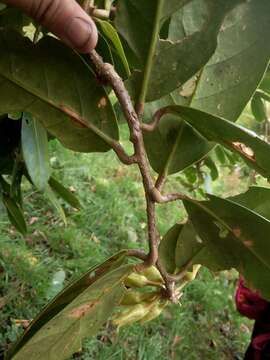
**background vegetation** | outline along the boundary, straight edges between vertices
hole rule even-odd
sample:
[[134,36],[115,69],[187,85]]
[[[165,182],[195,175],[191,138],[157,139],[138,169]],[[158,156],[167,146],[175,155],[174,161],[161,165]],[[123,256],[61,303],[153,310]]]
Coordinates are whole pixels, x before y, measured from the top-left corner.
[[[270,231],[269,212],[264,190],[270,198],[269,189],[258,188],[260,196],[253,196],[242,205],[224,198],[246,191],[250,185],[268,185],[256,172],[269,179],[270,173],[269,115],[266,106],[269,101],[269,70],[266,84],[260,82],[269,62],[270,49],[264,40],[269,28],[269,1],[239,0],[166,1],[140,2],[136,0],[110,1],[95,2],[115,17],[113,22],[97,20],[101,37],[97,49],[105,61],[110,61],[126,83],[137,112],[136,116],[125,90],[115,78],[114,70],[105,66],[95,51],[82,61],[76,54],[21,15],[8,25],[4,19],[12,20],[13,10],[1,6],[0,106],[1,194],[4,206],[0,218],[0,310],[1,352],[5,351],[46,303],[56,295],[68,282],[122,248],[146,248],[146,227],[144,192],[153,211],[148,211],[148,233],[152,245],[157,243],[153,206],[162,198],[160,186],[154,185],[160,197],[154,197],[152,181],[171,175],[171,180],[164,194],[177,191],[184,203],[195,230],[193,239],[173,237],[181,245],[188,243],[191,257],[179,265],[173,263],[173,270],[184,270],[187,264],[200,262],[210,269],[235,268],[245,276],[250,286],[258,289],[267,298],[269,291],[270,248],[264,235]],[[238,275],[233,270],[216,274],[203,268],[196,279],[185,288],[179,305],[168,306],[160,317],[142,328],[136,325],[118,330],[109,323],[94,337],[85,341],[82,351],[72,357],[80,359],[241,359],[249,338],[252,324],[238,315],[234,307],[234,293]],[[65,358],[79,349],[81,345],[70,340],[83,338],[90,328],[97,334],[97,324],[103,324],[104,309],[113,309],[113,297],[119,291],[128,292],[124,284],[132,267],[124,268],[114,276],[109,270],[109,276],[89,287],[89,279],[78,285],[81,292],[86,285],[89,291],[88,299],[78,296],[72,301],[65,293],[66,308],[55,316],[54,309],[43,317],[55,317],[40,330],[38,347],[34,337],[17,352],[19,358],[25,360],[27,353],[38,360],[48,358],[48,348],[52,358]],[[118,127],[120,102],[126,113],[132,134],[120,128],[126,149],[129,136],[135,148],[135,159],[143,175],[144,191],[135,167],[125,169],[111,153],[103,155],[82,155],[63,149],[51,136],[58,138],[67,148],[84,152],[114,150],[119,156]],[[182,204],[172,204],[157,208],[158,230],[162,236],[176,223],[182,223],[188,218]],[[63,212],[52,189],[50,167],[54,168],[53,175],[81,199],[81,210],[77,212],[59,199],[68,220],[65,227]],[[148,135],[146,122],[160,109],[166,117]],[[249,99],[256,122],[246,112],[240,122],[245,128],[234,125]],[[186,255],[175,245],[171,251],[177,261]],[[207,193],[218,195],[218,200],[211,197],[201,205]],[[164,300],[162,291],[154,301],[157,305]],[[116,98],[110,93],[107,99],[107,85],[115,90]],[[48,154],[47,130],[50,137],[50,165]],[[20,197],[22,175],[29,179],[22,181],[23,203]],[[34,46],[25,37],[34,40],[43,39]],[[144,160],[145,155],[149,159],[151,170]],[[8,31],[10,26],[21,34]],[[11,127],[8,137],[5,126]],[[155,170],[155,180],[149,175]],[[121,300],[114,299],[117,308]],[[133,162],[134,157],[123,156]],[[198,246],[198,235],[203,240]],[[220,144],[213,150],[213,143]],[[116,118],[112,105],[118,113]],[[7,356],[13,359],[14,352]],[[24,216],[29,228],[27,232]]]
[[[25,324],[24,320],[32,319],[39,311],[64,285],[84,272],[89,268],[122,248],[145,246],[145,226],[143,192],[137,177],[136,169],[122,166],[111,152],[103,155],[73,153],[60,146],[55,140],[50,145],[51,164],[54,169],[54,175],[73,191],[81,201],[82,209],[78,211],[72,209],[63,203],[68,219],[66,228],[44,197],[24,181],[25,213],[29,227],[29,233],[25,239],[11,226],[2,207],[0,219],[0,309],[0,342],[2,351],[15,340]],[[210,359],[240,359],[249,340],[252,323],[237,313],[234,304],[234,292],[237,279],[236,271],[224,272],[220,275],[214,274],[203,268],[197,279],[185,288],[181,306],[171,305],[160,318],[151,322],[144,327],[137,325],[122,329],[118,332],[109,324],[102,331],[98,337],[87,340],[82,353],[73,357],[83,360],[106,359],[183,359],[187,360]],[[211,187],[215,194],[231,195],[240,189],[245,190],[250,180],[246,166],[241,162],[234,166],[220,165],[218,169],[222,175],[215,181],[209,180],[209,170],[204,169],[205,186]],[[183,208],[177,203],[159,207],[159,228],[162,235],[174,224],[183,220],[185,216]],[[192,176],[198,181],[195,169],[189,169],[185,174],[175,177],[172,185],[183,187],[186,180]],[[125,129],[121,130],[125,138]]]

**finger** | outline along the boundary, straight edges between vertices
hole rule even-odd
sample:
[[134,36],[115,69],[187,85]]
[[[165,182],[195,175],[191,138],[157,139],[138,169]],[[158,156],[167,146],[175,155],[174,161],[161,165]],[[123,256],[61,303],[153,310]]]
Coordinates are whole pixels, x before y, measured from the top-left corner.
[[75,0],[3,0],[6,4],[20,8],[23,11],[61,39],[68,45],[74,48],[78,51],[84,53],[91,51],[96,45],[98,36],[96,27],[93,21],[78,4]]

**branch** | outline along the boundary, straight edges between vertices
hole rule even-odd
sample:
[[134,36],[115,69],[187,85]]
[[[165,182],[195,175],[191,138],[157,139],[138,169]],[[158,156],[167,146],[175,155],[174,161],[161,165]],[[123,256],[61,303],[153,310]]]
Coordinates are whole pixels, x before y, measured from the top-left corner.
[[164,173],[160,173],[158,177],[155,184],[155,188],[161,192],[162,189],[165,184],[166,180],[166,177]]
[[150,166],[146,154],[140,120],[134,108],[129,94],[126,89],[123,81],[117,73],[112,65],[108,63],[104,63],[102,59],[94,49],[89,55],[91,60],[95,66],[98,74],[103,79],[112,87],[121,106],[130,130],[131,140],[134,146],[136,162],[138,164],[142,178],[145,194],[147,206],[148,232],[149,244],[150,250],[147,262],[147,266],[155,265],[158,257],[158,252],[157,248],[158,244],[158,235],[156,230],[155,209],[155,203],[152,198],[151,192],[154,187],[154,183],[150,173]]
[[156,265],[164,281],[166,288],[166,297],[174,303],[178,303],[178,299],[175,292],[175,282],[172,280],[171,280],[170,276],[162,265],[159,260],[158,260]]
[[141,127],[143,131],[150,132],[154,131],[157,127],[162,117],[166,114],[170,113],[170,107],[165,107],[160,109],[154,114],[152,122],[148,124],[144,123],[141,124]]
[[[164,115],[169,113],[171,112],[170,107],[165,107],[161,109],[160,109],[154,114],[152,122],[148,124],[145,123],[141,124],[141,127],[143,131],[148,132],[153,132],[158,126],[160,122],[160,121]],[[167,170],[169,170],[165,168],[163,172],[159,174],[155,184],[155,188],[161,192],[162,189],[166,181],[167,177]]]
[[148,257],[146,253],[142,250],[133,249],[129,249],[128,251],[127,249],[127,256],[132,257],[134,257],[144,261],[146,261]]
[[153,201],[154,201],[159,204],[162,204],[172,202],[179,200],[183,201],[184,200],[191,200],[189,197],[183,194],[179,193],[174,193],[162,195],[158,189],[157,188],[153,188],[151,193]]
[[126,89],[122,79],[116,72],[111,64],[104,63],[101,57],[93,50],[89,55],[100,77],[106,81],[112,87],[121,106],[130,130],[131,140],[133,144],[135,153],[132,157],[127,158],[121,147],[113,147],[114,151],[128,162],[137,163],[141,173],[145,194],[147,209],[148,239],[149,241],[149,254],[146,255],[143,251],[137,250],[128,250],[128,256],[134,256],[144,261],[144,263],[138,265],[138,269],[142,269],[156,264],[163,278],[166,288],[166,297],[174,302],[178,302],[178,298],[175,289],[175,281],[184,276],[182,274],[174,275],[168,274],[161,264],[158,259],[158,250],[159,236],[156,227],[155,203],[165,203],[178,200],[189,199],[184,194],[172,194],[162,195],[159,190],[167,177],[161,175],[157,181],[155,187],[150,171],[150,167],[145,149],[142,130],[154,129],[164,114],[170,111],[169,107],[158,111],[154,116],[154,123],[147,126],[145,124],[141,125],[138,114],[134,108],[129,94]]
[[137,159],[135,155],[130,156],[126,153],[124,149],[119,142],[116,141],[110,144],[113,150],[116,154],[121,162],[126,165],[131,165],[137,163]]
[[70,109],[66,106],[61,104],[60,106],[59,106],[62,112],[63,112],[73,119],[74,122],[76,122],[82,127],[88,128],[96,134],[115,151],[120,161],[121,161],[125,164],[128,165],[136,163],[136,157],[135,155],[131,156],[128,155],[123,148],[120,143],[113,139],[109,136],[103,132],[96,126],[94,124],[88,123],[86,122],[84,118],[71,109]]

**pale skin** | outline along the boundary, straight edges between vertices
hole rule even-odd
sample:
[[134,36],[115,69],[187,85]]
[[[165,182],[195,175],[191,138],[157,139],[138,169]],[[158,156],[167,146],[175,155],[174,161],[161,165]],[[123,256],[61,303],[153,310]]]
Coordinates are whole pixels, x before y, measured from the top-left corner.
[[8,5],[16,7],[20,9],[57,36],[64,42],[71,47],[82,53],[87,53],[94,49],[97,43],[98,36],[96,27],[93,21],[85,12],[75,0],[0,0],[2,2]]

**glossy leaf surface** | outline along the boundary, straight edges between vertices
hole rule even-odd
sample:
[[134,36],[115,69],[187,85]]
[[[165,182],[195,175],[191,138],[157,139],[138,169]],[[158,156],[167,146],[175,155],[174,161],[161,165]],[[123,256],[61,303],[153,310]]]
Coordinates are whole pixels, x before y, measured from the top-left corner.
[[15,33],[7,31],[0,31],[0,93],[0,112],[28,111],[52,134],[58,138],[65,146],[73,150],[86,152],[99,151],[106,151],[110,149],[110,141],[118,138],[118,130],[113,110],[105,90],[97,82],[90,68],[81,60],[79,56],[52,37],[45,37],[37,45],[33,45],[29,40]]
[[249,287],[259,290],[266,299],[270,299],[270,288],[269,284],[270,268],[270,244],[265,239],[265,234],[269,233],[270,227],[270,221],[250,210],[229,200],[221,199],[213,196],[209,196],[209,201],[200,202],[192,201],[185,201],[184,203],[194,227],[196,231],[202,240],[204,245],[209,253],[209,257],[204,255],[200,263],[216,271],[225,269],[236,268],[245,278]]
[[28,113],[24,113],[22,124],[22,130],[21,141],[23,156],[27,169],[32,181],[39,190],[44,190],[47,185],[51,172],[49,160],[48,141],[47,132],[41,124],[40,122],[39,122]]
[[[66,308],[68,304],[77,304],[80,297],[86,290],[91,288],[92,284],[96,290],[96,282],[100,279],[102,280],[105,276],[115,269],[119,268],[123,262],[125,253],[124,251],[112,257],[100,265],[92,268],[79,279],[75,281],[64,289],[61,293],[54,298],[33,322],[23,335],[10,351],[8,354],[7,359],[11,359],[16,353],[21,354],[20,350],[25,351],[23,346],[28,346],[27,343],[33,338],[35,334],[42,330],[42,329],[49,321],[54,319],[57,315],[62,314],[62,311]],[[127,273],[127,268],[125,268],[124,273]],[[121,277],[122,271],[121,269],[119,276]],[[81,297],[84,298],[85,294]]]
[[[147,104],[144,120],[149,123],[153,115],[160,107],[168,105],[181,105],[190,106],[225,118],[230,121],[236,121],[259,84],[263,76],[270,57],[270,49],[269,44],[265,45],[265,36],[270,30],[270,24],[268,16],[270,9],[270,3],[266,0],[259,3],[255,0],[241,3],[228,13],[222,25],[221,30],[218,35],[217,47],[213,56],[202,68],[200,72],[187,82],[183,87],[158,101]],[[186,166],[195,163],[205,156],[211,147],[197,138],[195,134],[189,139],[189,143],[194,144],[194,151],[191,147],[187,150],[175,144],[176,134],[174,122],[167,116],[166,126],[165,119],[153,133],[145,135],[146,146],[152,168],[160,173],[169,168],[171,163],[175,164],[171,169],[172,173],[180,171]],[[202,1],[192,1],[172,16],[169,31],[169,40],[178,41],[199,31],[202,26],[204,17],[200,16],[206,11]],[[267,80],[264,80],[261,86],[267,88]],[[170,138],[166,135],[171,131],[175,136]],[[164,154],[160,153],[162,148]]]
[[270,177],[270,166],[269,162],[270,150],[270,144],[264,141],[255,133],[240,126],[221,118],[203,112],[192,108],[180,106],[176,106],[174,107],[170,107],[170,112],[177,114],[203,136],[210,141],[218,143],[237,153],[252,167],[262,175],[268,178]]

